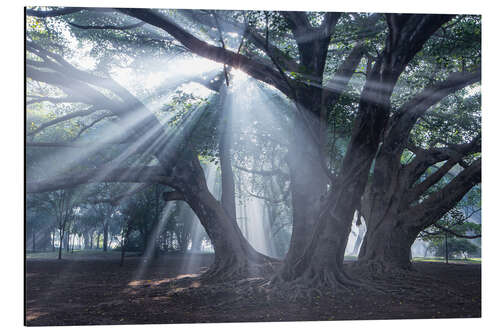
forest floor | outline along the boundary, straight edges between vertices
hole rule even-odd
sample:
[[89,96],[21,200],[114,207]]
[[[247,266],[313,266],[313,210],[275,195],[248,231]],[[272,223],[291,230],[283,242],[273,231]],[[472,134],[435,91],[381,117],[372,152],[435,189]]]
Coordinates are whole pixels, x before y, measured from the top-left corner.
[[[69,255],[58,261],[52,254],[35,256],[26,260],[26,324],[30,326],[162,323],[241,322],[270,321],[337,320],[420,318],[460,318],[481,316],[481,264],[452,264],[415,262],[414,271],[403,276],[398,272],[388,279],[392,291],[384,293],[362,290],[315,297],[308,302],[300,301],[293,302],[271,297],[263,293],[242,293],[249,281],[232,284],[204,286],[193,274],[209,266],[213,259],[211,255],[205,254],[187,256],[177,255],[166,255],[154,260],[147,261],[137,256],[126,257],[124,266],[119,268],[119,253],[114,252],[104,255],[95,251],[82,255]],[[352,264],[346,263],[347,269]]]

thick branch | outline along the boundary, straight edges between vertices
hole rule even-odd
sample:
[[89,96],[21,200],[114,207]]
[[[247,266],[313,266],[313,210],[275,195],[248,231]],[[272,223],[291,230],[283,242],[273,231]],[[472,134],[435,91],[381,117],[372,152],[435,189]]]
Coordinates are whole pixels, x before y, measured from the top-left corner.
[[[86,144],[81,144],[69,142],[26,142],[26,146],[29,147],[55,148],[69,148],[88,149],[90,145]],[[101,146],[110,145],[124,144],[128,144],[131,142],[108,142],[104,143],[100,143],[97,145]]]
[[456,177],[440,190],[433,193],[426,199],[420,203],[411,207],[401,216],[401,220],[406,220],[422,229],[423,229],[433,224],[437,221],[460,201],[467,192],[474,186],[481,182],[481,159],[479,158],[472,163],[471,166],[459,173]]
[[404,176],[407,181],[407,186],[409,187],[415,183],[428,168],[435,164],[449,159],[454,158],[458,161],[463,157],[469,154],[476,153],[481,151],[481,139],[479,135],[471,141],[471,142],[459,145],[450,145],[444,148],[437,148],[423,149],[409,144],[408,148],[415,153],[415,157],[408,165],[404,167]]
[[447,79],[434,85],[428,87],[405,104],[401,108],[396,114],[391,122],[391,128],[387,137],[393,141],[401,141],[401,138],[407,136],[419,118],[432,106],[451,94],[469,85],[480,81],[481,77],[481,69],[473,72],[461,72],[451,73]]
[[386,44],[386,52],[391,55],[389,61],[386,65],[393,70],[390,76],[392,80],[396,80],[412,58],[422,48],[424,44],[434,33],[438,29],[445,23],[452,19],[453,15],[417,14],[386,14],[386,18],[389,31],[389,35]]
[[69,22],[70,25],[80,29],[87,30],[93,30],[91,29],[99,30],[107,30],[105,29],[114,30],[128,30],[136,28],[141,26],[145,24],[145,22],[141,22],[133,24],[123,26],[107,25],[98,26],[86,25],[81,25],[74,23]]
[[281,13],[286,20],[290,29],[291,29],[298,47],[301,65],[305,66],[312,75],[311,79],[318,81],[321,85],[330,37],[341,13],[330,13],[326,14],[323,24],[318,28],[313,28],[310,23],[305,12],[286,11]]
[[167,32],[175,38],[188,49],[195,54],[214,61],[226,64],[232,67],[240,69],[256,79],[269,84],[273,86],[288,96],[290,93],[288,87],[279,74],[279,73],[268,66],[254,61],[245,56],[220,47],[213,46],[197,38],[161,14],[152,10],[146,9],[117,9],[128,15],[142,20]]
[[324,85],[324,93],[323,97],[326,108],[330,108],[337,103],[339,99],[342,94],[346,89],[348,84],[360,62],[362,58],[364,49],[364,44],[359,44],[355,46],[346,59],[340,66],[333,76],[333,78]]
[[62,116],[42,124],[34,130],[26,134],[29,136],[32,136],[38,133],[44,129],[51,126],[56,124],[62,122],[78,117],[83,117],[91,114],[99,110],[99,109],[94,107],[88,109],[75,112]]
[[[141,105],[138,99],[127,90],[117,83],[112,78],[106,77],[99,77],[76,68],[68,62],[61,56],[55,53],[48,51],[31,41],[26,41],[26,47],[28,51],[40,56],[44,60],[43,64],[48,68],[50,68],[60,73],[64,73],[74,79],[103,88],[107,89],[115,94],[126,103],[134,105]],[[49,58],[54,59],[50,62]]]
[[63,103],[77,102],[69,97],[33,97],[32,99],[26,102],[26,105],[29,105],[42,102],[49,102],[54,104]]
[[62,73],[42,71],[27,65],[26,70],[26,75],[30,78],[34,80],[47,83],[59,87],[69,95],[74,101],[78,101],[89,105],[93,105],[102,109],[117,111],[117,106],[114,101],[113,101],[86,83],[72,79],[70,75],[65,75]]
[[78,12],[83,10],[86,8],[80,7],[73,7],[71,8],[62,8],[46,11],[27,9],[26,10],[26,15],[29,16],[39,17],[40,18],[53,17],[66,15]]
[[113,114],[105,114],[100,117],[94,120],[89,124],[81,128],[79,132],[77,134],[73,139],[73,141],[77,140],[85,131],[91,128],[98,123],[105,119],[116,116]]
[[445,232],[453,235],[459,238],[473,239],[480,238],[481,238],[481,234],[477,235],[463,235],[456,232],[451,229],[447,228],[436,223],[432,224],[439,229],[444,231]]
[[[31,66],[27,66],[27,75],[35,80],[58,86],[70,96],[86,104],[94,105],[95,107],[108,110],[118,116],[131,117],[138,120],[134,122],[132,129],[141,135],[147,133],[151,133],[152,129],[156,130],[159,136],[164,129],[157,118],[146,108],[144,104],[127,90],[110,78],[105,78],[96,76],[77,69],[58,55],[43,49],[34,42],[26,42],[27,50],[36,54],[42,58],[47,66],[54,70],[49,72],[36,69]],[[117,95],[122,101],[111,100],[90,85],[107,89]],[[143,144],[148,145],[156,140],[157,136],[153,135],[149,135],[151,139]],[[165,162],[162,158],[159,158],[162,163]]]
[[407,203],[410,203],[416,200],[428,189],[439,181],[450,171],[453,166],[457,164],[457,158],[451,158],[443,165],[437,170],[420,183],[417,184],[406,193],[408,194],[404,196],[408,198],[404,201]]
[[[274,45],[268,43],[268,41],[257,31],[247,24],[228,19],[224,17],[219,17],[218,20],[224,24],[224,30],[227,32],[237,32],[261,50],[267,53],[271,53],[272,57],[280,63],[285,71],[289,71],[300,72],[300,66],[282,51]],[[215,27],[212,18],[207,14],[197,12],[199,11],[187,10],[181,10],[182,14],[201,24],[211,27]],[[260,62],[266,62],[266,59],[259,59]]]
[[[358,113],[354,122],[351,139],[349,143],[340,174],[347,173],[358,165],[360,160],[367,160],[361,181],[365,183],[365,176],[369,171],[371,161],[379,149],[380,140],[384,130],[386,129],[390,114],[390,98],[397,80],[406,67],[408,63],[421,49],[423,45],[442,24],[449,20],[452,16],[440,15],[417,15],[409,16],[388,14],[389,34],[387,38],[385,48],[369,72],[360,99]],[[364,184],[360,184],[359,188],[364,188]]]

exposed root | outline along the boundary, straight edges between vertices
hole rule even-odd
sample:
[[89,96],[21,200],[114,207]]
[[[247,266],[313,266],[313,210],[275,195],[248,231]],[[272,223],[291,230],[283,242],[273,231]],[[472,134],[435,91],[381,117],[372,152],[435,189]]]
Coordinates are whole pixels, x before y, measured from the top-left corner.
[[[389,293],[393,295],[404,295],[409,294],[418,295],[431,298],[436,297],[436,293],[440,293],[449,297],[454,297],[458,295],[452,288],[443,287],[443,282],[436,279],[432,276],[426,275],[417,271],[411,266],[402,268],[384,262],[376,261],[360,261],[349,266],[350,273],[359,277],[368,283],[374,286],[379,290],[385,293]],[[440,286],[438,291],[432,287],[433,285]]]
[[265,260],[250,260],[241,262],[232,258],[225,260],[217,260],[207,271],[202,274],[201,278],[204,282],[211,283],[234,281],[250,278],[267,278],[273,275],[280,263],[275,260],[271,261]]
[[[464,299],[457,290],[443,286],[444,282],[415,270],[390,270],[382,269],[379,264],[371,263],[367,265],[345,265],[343,271],[337,271],[330,269],[321,269],[310,267],[302,274],[296,278],[286,280],[284,274],[279,274],[272,276],[249,276],[248,266],[241,266],[237,269],[228,270],[221,266],[211,268],[210,274],[222,274],[217,278],[204,276],[179,280],[173,283],[173,297],[203,300],[203,308],[233,309],[247,303],[251,300],[257,304],[267,304],[272,301],[282,304],[296,303],[316,306],[324,302],[331,302],[333,298],[343,299],[352,297],[356,294],[361,294],[367,297],[378,297],[382,291],[385,298],[389,295],[397,299],[414,300],[415,304],[424,299],[438,299],[448,302],[464,303]],[[193,282],[197,282],[198,287],[192,287]],[[212,299],[219,299],[215,304]]]
[[362,289],[369,291],[377,291],[377,289],[372,287],[369,283],[350,277],[347,273],[341,270],[337,271],[332,269],[320,269],[308,268],[304,273],[293,279],[287,279],[290,275],[279,274],[273,277],[269,284],[273,294],[280,298],[287,299],[291,301],[303,300],[307,300],[311,301],[315,298],[325,296],[338,295],[344,293],[353,293],[358,292]]

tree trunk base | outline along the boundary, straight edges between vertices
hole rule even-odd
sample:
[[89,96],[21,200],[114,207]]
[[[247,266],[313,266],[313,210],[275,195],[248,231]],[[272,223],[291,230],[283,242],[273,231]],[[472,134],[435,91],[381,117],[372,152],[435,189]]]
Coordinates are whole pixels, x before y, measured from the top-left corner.
[[409,260],[408,263],[403,264],[385,260],[361,259],[351,264],[351,270],[352,272],[356,271],[361,272],[370,272],[374,274],[385,274],[390,272],[399,271],[413,271],[412,263]]
[[396,264],[394,262],[378,260],[360,260],[349,265],[348,271],[350,275],[354,276],[359,279],[370,285],[375,289],[384,293],[399,292],[408,287],[408,280],[414,276],[418,276],[419,274],[411,264],[405,265]]
[[247,258],[241,259],[233,257],[225,258],[217,258],[212,266],[200,276],[203,281],[213,283],[223,282],[246,279],[249,278],[269,278],[276,272],[277,266],[280,262],[278,260],[260,254],[253,258]]
[[340,292],[350,292],[357,291],[361,288],[368,289],[372,289],[370,285],[361,280],[354,278],[349,274],[343,270],[332,267],[321,267],[311,264],[300,274],[288,271],[281,272],[272,278],[270,285],[274,292],[287,299],[293,301],[300,299],[307,299],[311,300],[316,297],[336,294]]

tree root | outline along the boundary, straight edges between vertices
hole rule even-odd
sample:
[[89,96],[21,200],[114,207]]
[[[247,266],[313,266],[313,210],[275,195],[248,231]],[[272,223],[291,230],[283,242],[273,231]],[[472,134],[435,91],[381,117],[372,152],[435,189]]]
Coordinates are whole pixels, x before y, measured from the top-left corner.
[[347,273],[341,270],[337,271],[328,268],[320,269],[309,268],[295,279],[286,279],[280,274],[274,276],[268,285],[274,295],[280,298],[286,299],[290,301],[307,300],[311,301],[317,297],[337,295],[344,293],[352,293],[360,291],[362,289],[369,292],[379,292],[380,290],[369,283],[361,280],[350,277]]
[[274,260],[273,261],[261,260],[252,260],[238,261],[233,258],[225,260],[218,260],[205,272],[201,276],[201,280],[207,283],[213,283],[233,281],[241,280],[249,278],[264,278],[272,276],[276,271],[279,262]]

